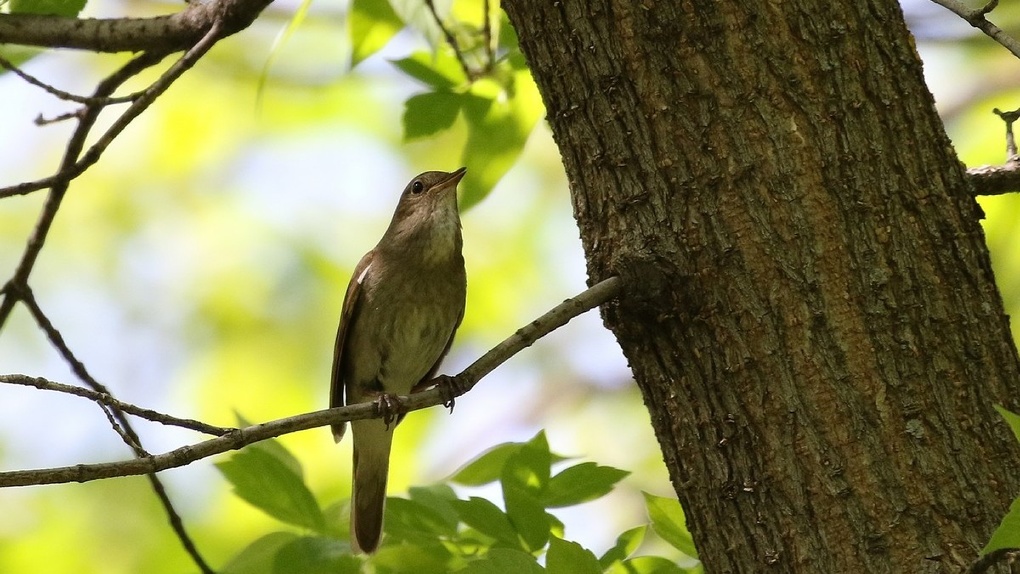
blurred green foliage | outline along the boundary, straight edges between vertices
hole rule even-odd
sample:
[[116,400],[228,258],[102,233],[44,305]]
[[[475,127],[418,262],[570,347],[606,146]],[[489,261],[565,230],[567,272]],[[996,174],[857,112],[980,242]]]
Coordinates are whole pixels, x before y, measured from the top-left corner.
[[82,11],[86,4],[86,0],[9,0],[7,3],[10,13],[33,14],[65,16],[70,17],[76,16]]

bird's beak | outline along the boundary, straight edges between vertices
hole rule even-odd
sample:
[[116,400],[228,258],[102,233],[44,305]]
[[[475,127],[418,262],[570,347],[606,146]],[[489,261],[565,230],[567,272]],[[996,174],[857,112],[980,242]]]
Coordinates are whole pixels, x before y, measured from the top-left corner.
[[438,191],[456,187],[466,173],[466,167],[462,167],[450,173],[447,178],[434,185],[434,189]]

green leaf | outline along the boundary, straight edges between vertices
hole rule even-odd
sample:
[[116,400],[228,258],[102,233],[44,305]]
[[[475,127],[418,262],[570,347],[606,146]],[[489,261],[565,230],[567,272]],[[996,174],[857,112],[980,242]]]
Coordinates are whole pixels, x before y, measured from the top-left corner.
[[10,0],[8,4],[12,14],[28,14],[51,15],[70,17],[76,17],[86,5],[86,0]]
[[539,574],[546,571],[537,562],[534,556],[523,551],[512,549],[495,548],[489,551],[483,558],[470,562],[467,567],[459,572],[465,574]]
[[623,561],[623,572],[630,574],[683,574],[687,571],[676,564],[662,557],[656,556],[642,556]]
[[506,514],[497,506],[487,499],[472,497],[468,500],[461,500],[455,501],[454,506],[462,522],[481,533],[494,539],[504,546],[520,548],[521,544],[517,533]]
[[438,538],[451,536],[456,533],[456,520],[450,521],[446,516],[421,503],[404,498],[390,497],[387,501],[385,512],[385,531],[387,536],[399,541],[405,541],[413,543],[423,543],[432,541]]
[[1010,411],[999,405],[995,405],[995,408],[1006,421],[1009,425],[1018,441],[1020,441],[1020,416]]
[[372,558],[371,562],[374,567],[373,572],[380,573],[446,574],[452,571],[451,564],[453,556],[448,548],[443,544],[436,540],[415,544],[403,543],[395,544],[387,540]]
[[522,448],[522,443],[503,443],[488,450],[468,463],[454,474],[449,481],[466,486],[479,486],[491,483],[499,479],[507,460]]
[[512,483],[531,492],[541,501],[541,496],[549,485],[550,468],[553,463],[545,431],[541,431],[522,445],[517,451],[509,456],[503,466],[503,470],[500,474],[500,478],[504,485]]
[[326,527],[323,534],[342,540],[349,540],[350,532],[350,498],[342,499],[324,508],[322,512],[326,523]]
[[273,563],[273,574],[358,574],[361,569],[361,560],[351,555],[349,546],[335,539],[315,536],[305,536],[292,541],[281,547],[275,556]]
[[461,202],[462,208],[466,209],[484,199],[519,157],[527,140],[544,111],[540,95],[529,71],[525,68],[512,70],[510,74],[512,81],[502,94],[492,94],[491,89],[482,81],[476,81],[472,86],[469,97],[465,97],[463,108],[468,125],[468,135],[461,162],[469,168],[459,187],[462,191]]
[[594,554],[577,543],[554,537],[549,540],[549,549],[546,556],[546,570],[552,574],[601,574],[602,568]]
[[507,459],[501,478],[505,482],[508,477],[537,492],[544,492],[548,485],[553,459],[544,431],[540,431],[537,435],[527,442],[522,444],[522,448]]
[[521,536],[530,551],[537,551],[545,545],[550,535],[551,525],[543,506],[536,495],[529,490],[513,483],[503,483],[503,494],[508,516],[515,529]]
[[544,547],[550,536],[551,523],[541,501],[548,483],[551,458],[543,432],[535,438],[541,440],[540,444],[527,443],[518,451],[507,459],[501,478],[503,496],[507,515],[529,550],[536,551]]
[[465,85],[467,79],[457,59],[453,54],[452,49],[441,48],[435,52],[419,51],[406,58],[392,61],[395,66],[406,74],[436,90],[447,91]]
[[451,92],[440,91],[414,95],[406,101],[403,117],[404,139],[408,141],[433,135],[452,126],[460,111],[462,95]]
[[553,508],[570,506],[593,500],[603,496],[611,491],[615,484],[627,476],[629,472],[606,466],[600,466],[592,462],[586,462],[567,468],[550,479],[548,491],[544,500],[547,508]]
[[404,27],[404,22],[393,9],[389,2],[385,0],[353,0],[350,9],[348,19],[352,48],[352,57],[351,64],[352,68],[385,46],[395,34]]
[[220,574],[273,574],[273,564],[276,556],[282,547],[298,538],[298,535],[291,532],[278,531],[260,537],[246,547],[233,558],[220,570]]
[[1008,512],[992,535],[988,543],[981,551],[982,555],[1004,548],[1016,548],[1020,547],[1020,498],[1016,498],[1011,505]]
[[236,453],[228,460],[216,464],[217,468],[233,486],[234,491],[238,496],[272,516],[287,523],[321,532],[325,531],[325,521],[318,504],[298,473],[265,449],[250,447]]
[[653,529],[665,541],[682,552],[692,557],[698,557],[690,534],[686,527],[684,514],[679,502],[675,499],[656,496],[645,492],[644,497]]
[[527,443],[502,443],[486,451],[454,473],[448,480],[452,482],[466,486],[479,486],[491,483],[501,478],[507,460],[529,444],[548,453],[552,464],[568,458],[549,451],[544,432],[540,432]]
[[411,487],[408,493],[411,500],[430,509],[445,523],[452,529],[456,528],[458,517],[457,512],[453,506],[458,500],[456,493],[446,484],[436,484],[431,486],[421,487]]
[[[303,478],[303,469],[298,459],[279,441],[275,439],[269,439],[249,445],[246,449],[255,449],[262,450],[276,458],[298,476]],[[254,424],[244,417],[240,413],[235,411],[235,416],[238,421],[239,428],[251,426]]]
[[304,21],[310,9],[312,0],[301,0],[301,2],[296,10],[285,26],[276,36],[270,49],[258,78],[256,89],[256,108],[260,108],[270,70],[281,52],[283,47]]
[[498,47],[503,51],[513,54],[520,53],[518,36],[515,29],[504,11],[500,9],[499,13],[498,28]]
[[633,554],[640,545],[644,538],[648,526],[642,525],[623,532],[617,537],[616,542],[599,560],[603,568],[608,568],[615,563],[621,562]]

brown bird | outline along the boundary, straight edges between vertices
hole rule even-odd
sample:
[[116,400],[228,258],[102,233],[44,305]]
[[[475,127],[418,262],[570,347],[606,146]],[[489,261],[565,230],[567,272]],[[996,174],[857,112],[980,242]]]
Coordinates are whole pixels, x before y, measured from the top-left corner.
[[[330,407],[379,401],[381,410],[393,410],[394,395],[407,395],[418,385],[431,379],[449,350],[465,310],[466,276],[462,250],[462,237],[456,189],[467,168],[461,168],[451,173],[430,170],[417,176],[404,188],[389,226],[378,244],[358,262],[346,291],[335,346],[332,373]],[[381,535],[391,443],[395,424],[402,420],[402,414],[395,420],[378,419],[351,421],[354,442],[351,518],[351,542],[353,550],[371,553],[377,548]],[[338,443],[345,433],[345,423],[332,425],[333,436]]]

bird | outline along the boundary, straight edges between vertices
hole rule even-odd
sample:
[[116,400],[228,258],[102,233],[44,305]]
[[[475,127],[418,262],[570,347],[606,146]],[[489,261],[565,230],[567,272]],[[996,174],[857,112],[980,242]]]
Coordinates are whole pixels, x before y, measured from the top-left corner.
[[[400,408],[395,396],[409,394],[432,379],[449,350],[464,315],[466,296],[466,273],[462,250],[463,243],[456,187],[466,173],[464,166],[452,172],[426,171],[413,178],[402,191],[390,224],[375,247],[363,256],[356,266],[345,293],[334,349],[331,380],[330,408],[375,401],[384,418],[352,421],[353,447],[353,468],[351,514],[351,544],[353,552],[374,553],[381,539],[389,462],[394,429],[404,415],[392,412]],[[331,424],[334,440],[339,443],[346,431],[345,423]]]

